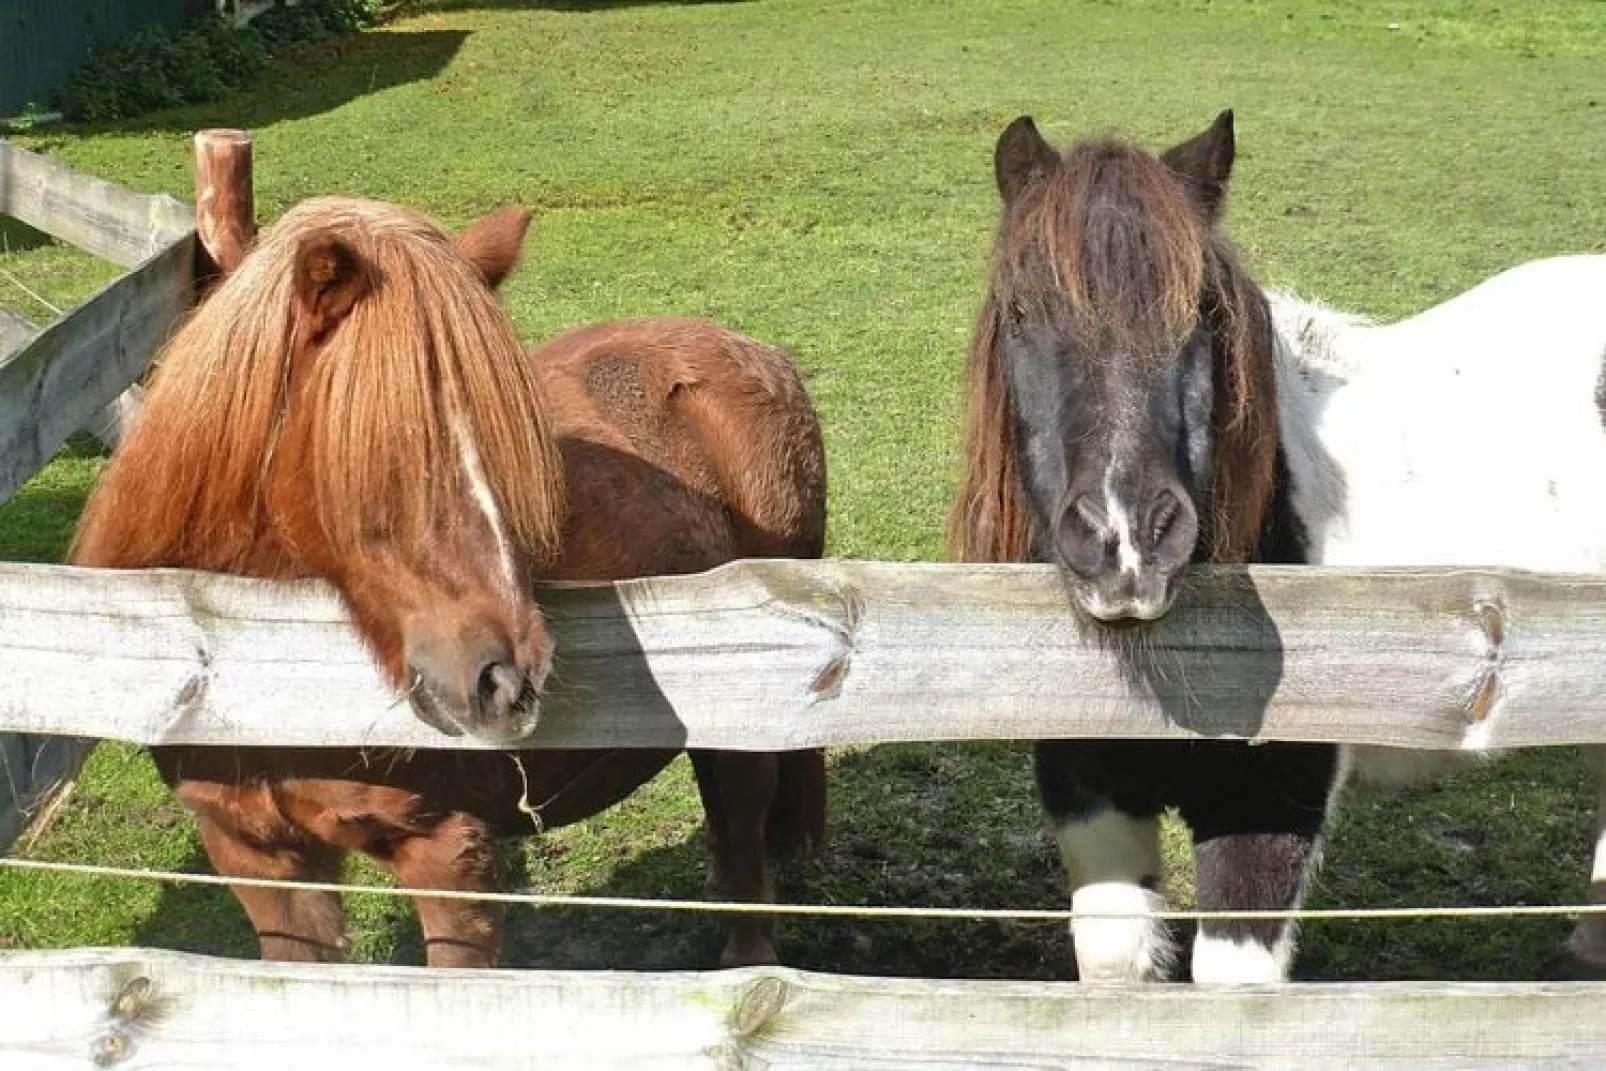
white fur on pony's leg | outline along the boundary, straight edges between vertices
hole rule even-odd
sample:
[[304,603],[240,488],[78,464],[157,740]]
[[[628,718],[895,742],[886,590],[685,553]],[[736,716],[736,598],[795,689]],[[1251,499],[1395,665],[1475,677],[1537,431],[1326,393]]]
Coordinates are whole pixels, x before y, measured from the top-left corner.
[[1085,819],[1062,822],[1054,831],[1073,890],[1071,930],[1081,982],[1110,983],[1163,980],[1173,965],[1175,950],[1165,925],[1152,915],[1165,907],[1163,899],[1154,889],[1160,869],[1159,818],[1136,818],[1110,808]]
[[1234,938],[1206,933],[1202,928],[1196,936],[1192,956],[1193,979],[1196,983],[1215,984],[1243,984],[1283,982],[1287,979],[1295,946],[1293,925],[1289,922],[1282,930],[1277,940],[1268,945],[1254,938]]
[[[1606,902],[1606,747],[1586,747],[1583,752],[1595,774],[1597,798],[1596,835],[1590,885],[1590,902],[1595,903]],[[1586,915],[1579,919],[1567,943],[1567,951],[1592,974],[1606,971],[1606,915]]]
[[1154,891],[1133,883],[1105,882],[1082,886],[1073,893],[1072,904],[1076,917],[1070,923],[1080,982],[1106,984],[1165,980],[1174,965],[1176,950],[1164,924],[1152,916],[1166,906],[1162,897]]

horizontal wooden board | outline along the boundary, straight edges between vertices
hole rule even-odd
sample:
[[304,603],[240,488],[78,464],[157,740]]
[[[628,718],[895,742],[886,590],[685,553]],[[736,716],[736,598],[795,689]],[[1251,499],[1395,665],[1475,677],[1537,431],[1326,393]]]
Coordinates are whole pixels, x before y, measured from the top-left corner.
[[1159,1068],[1350,1069],[1553,1068],[1597,1066],[1606,1050],[1606,984],[1314,984],[1226,989],[1184,986],[1101,988],[1070,984],[847,977],[765,968],[709,973],[434,971],[418,968],[269,964],[132,949],[0,954],[1,1066],[51,1071],[193,1067],[560,1068],[658,1071],[968,1069],[1150,1069]]
[[139,194],[107,181],[75,171],[46,156],[0,140],[0,215],[12,216],[37,229],[125,267],[137,266],[151,258],[194,229],[193,210],[171,196]]
[[[537,596],[554,625],[558,660],[532,747],[684,746],[761,750],[880,742],[1060,737],[1237,738],[1328,741],[1452,749],[1606,741],[1606,579],[1463,570],[1203,569],[1191,575],[1176,609],[1153,628],[1109,634],[1077,624],[1052,568],[1033,566],[964,566],[843,561],[750,561],[694,576],[542,589]],[[0,574],[0,730],[110,737],[148,743],[465,747],[421,723],[380,680],[329,589],[314,583],[284,585],[179,571],[120,572],[3,564]]]
[[40,328],[29,319],[4,308],[0,308],[0,362],[20,349],[38,334]]
[[129,274],[123,275],[43,330],[17,352],[0,359],[0,502],[8,497],[47,460],[73,432],[95,420],[141,374],[193,299],[194,236],[192,231],[169,244]]

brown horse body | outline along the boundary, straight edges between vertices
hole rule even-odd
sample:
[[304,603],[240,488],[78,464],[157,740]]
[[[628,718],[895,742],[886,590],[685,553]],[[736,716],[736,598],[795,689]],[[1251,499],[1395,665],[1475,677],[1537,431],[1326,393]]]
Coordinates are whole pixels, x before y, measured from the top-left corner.
[[[595,580],[699,571],[742,556],[819,556],[824,538],[824,468],[818,421],[784,353],[712,324],[689,319],[651,319],[581,328],[524,355],[509,352],[490,290],[511,267],[528,217],[503,211],[453,239],[410,212],[365,202],[318,201],[293,211],[268,239],[175,340],[151,390],[150,407],[110,465],[81,522],[73,557],[80,564],[114,567],[188,566],[278,578],[318,575],[335,583],[393,683],[407,689],[420,716],[446,730],[502,739],[531,725],[552,647],[528,594],[530,579]],[[571,824],[616,803],[664,768],[676,752],[637,750],[492,752],[185,747],[157,749],[158,768],[198,818],[204,845],[220,874],[333,881],[345,851],[365,852],[412,887],[486,891],[495,885],[491,840]],[[769,853],[806,846],[823,832],[824,772],[821,754],[693,753],[720,892],[742,901],[772,898]],[[332,893],[236,887],[269,959],[338,959],[344,945],[340,900]],[[499,952],[494,913],[477,902],[421,898],[418,903],[431,965],[490,965]],[[331,481],[326,440],[390,451],[401,427],[418,436],[462,437],[439,463],[426,456],[410,480],[405,456],[370,481],[366,500],[338,501],[360,477]],[[240,368],[213,351],[254,322],[236,303],[289,316],[287,337],[258,341]],[[462,289],[469,316],[443,302],[442,323],[417,326],[383,303],[412,282],[420,295]],[[427,386],[434,396],[349,429],[327,404],[364,405],[378,386],[393,392]],[[731,965],[774,959],[771,919],[739,917],[721,961]],[[342,390],[329,364],[362,360],[422,369],[388,384],[380,371]],[[534,443],[497,443],[500,401],[524,418]],[[225,367],[234,377],[232,397],[208,397],[201,382]],[[421,331],[428,343],[423,357],[397,352],[396,331]],[[268,294],[287,270],[295,277],[295,295]],[[358,531],[342,533],[340,509],[362,515]],[[521,364],[522,377],[490,369],[496,358]],[[506,460],[522,459],[531,472],[506,472]],[[416,268],[435,257],[440,274]]]

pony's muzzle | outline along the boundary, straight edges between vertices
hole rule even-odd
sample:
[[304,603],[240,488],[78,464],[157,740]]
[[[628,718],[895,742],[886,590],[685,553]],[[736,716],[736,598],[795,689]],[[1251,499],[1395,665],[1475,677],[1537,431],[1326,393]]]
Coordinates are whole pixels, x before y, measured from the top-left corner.
[[1154,494],[1142,498],[1140,508],[1129,508],[1112,496],[1102,504],[1083,494],[1066,505],[1056,527],[1056,559],[1074,602],[1082,612],[1103,623],[1154,621],[1167,613],[1174,601],[1181,572],[1193,556],[1198,534],[1197,513],[1183,489],[1164,484]]
[[538,726],[540,715],[540,694],[550,662],[550,646],[543,643],[533,659],[534,667],[526,669],[508,644],[490,636],[480,636],[471,641],[445,642],[440,635],[425,635],[409,641],[406,657],[411,683],[407,695],[415,714],[427,724],[451,736],[468,736],[490,744],[511,744],[527,738]]

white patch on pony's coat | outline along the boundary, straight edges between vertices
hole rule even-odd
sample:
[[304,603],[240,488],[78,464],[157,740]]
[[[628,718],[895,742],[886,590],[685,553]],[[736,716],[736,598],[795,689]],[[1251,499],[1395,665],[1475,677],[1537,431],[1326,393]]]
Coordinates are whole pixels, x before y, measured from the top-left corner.
[[518,591],[517,575],[510,540],[494,496],[486,479],[477,449],[460,414],[453,414],[451,424],[464,474],[468,481],[471,495],[485,516],[494,536],[501,575],[508,595],[513,597]]
[[1240,984],[1277,983],[1286,979],[1293,948],[1290,927],[1272,948],[1252,940],[1238,940],[1208,935],[1202,931],[1196,936],[1192,954],[1192,972],[1195,983],[1214,984]]
[[1464,565],[1589,572],[1606,566],[1606,500],[1600,476],[1606,469],[1606,435],[1595,399],[1606,349],[1606,256],[1577,256],[1532,262],[1502,273],[1446,303],[1396,324],[1378,325],[1276,292],[1268,293],[1278,338],[1277,375],[1280,416],[1296,511],[1306,525],[1311,563],[1334,565]]
[[[1595,903],[1606,902],[1606,747],[1596,745],[1584,748],[1584,754],[1596,777],[1597,794],[1596,829],[1591,877],[1590,901]],[[1606,969],[1606,915],[1583,915],[1576,923],[1566,945],[1568,951],[1573,957],[1597,971]]]
[[1164,925],[1150,916],[1165,907],[1163,897],[1139,883],[1157,880],[1161,865],[1158,818],[1135,818],[1112,809],[1103,811],[1086,820],[1065,822],[1055,828],[1054,835],[1073,890],[1072,908],[1078,915],[1070,924],[1080,979],[1087,982],[1126,982],[1163,979],[1171,968],[1176,953]]
[[1477,764],[1480,758],[1477,754],[1452,751],[1420,751],[1406,748],[1377,746],[1356,746],[1344,749],[1352,755],[1355,783],[1363,789],[1393,790],[1435,782],[1457,774]]
[[1076,917],[1070,922],[1080,980],[1085,983],[1102,984],[1165,980],[1176,954],[1162,923],[1150,916],[1166,906],[1158,893],[1123,881],[1085,885],[1073,893],[1072,904]]
[[[1279,419],[1295,511],[1305,527],[1311,564],[1358,566],[1456,565],[1584,572],[1606,569],[1606,433],[1596,399],[1606,353],[1606,255],[1542,259],[1513,268],[1432,309],[1397,323],[1382,326],[1281,292],[1268,292],[1275,332]],[[1445,773],[1467,761],[1459,756],[1362,748],[1354,754],[1360,781],[1400,784]],[[1462,747],[1473,754],[1484,749],[1503,710],[1497,698],[1482,721],[1468,729]]]
[[1121,571],[1136,576],[1141,566],[1141,556],[1133,537],[1133,528],[1127,508],[1120,502],[1115,489],[1115,465],[1113,459],[1106,470],[1103,482],[1104,510],[1111,532],[1116,537],[1117,564]]

